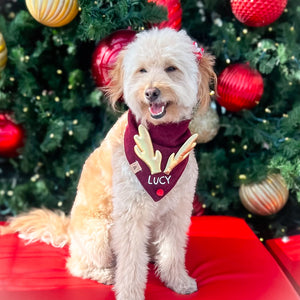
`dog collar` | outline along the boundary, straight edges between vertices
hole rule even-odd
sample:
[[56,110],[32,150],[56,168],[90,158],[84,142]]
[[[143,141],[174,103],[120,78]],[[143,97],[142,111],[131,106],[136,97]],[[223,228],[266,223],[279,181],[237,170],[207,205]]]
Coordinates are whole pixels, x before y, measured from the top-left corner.
[[196,143],[197,134],[191,135],[189,128],[188,128],[190,120],[185,120],[178,123],[168,123],[159,125],[147,124],[148,129],[142,125],[137,123],[135,117],[129,109],[128,116],[128,124],[125,131],[124,140],[124,148],[126,156],[132,170],[144,188],[151,197],[156,202],[162,199],[176,184],[183,172],[188,162],[188,157],[191,150],[195,147]]

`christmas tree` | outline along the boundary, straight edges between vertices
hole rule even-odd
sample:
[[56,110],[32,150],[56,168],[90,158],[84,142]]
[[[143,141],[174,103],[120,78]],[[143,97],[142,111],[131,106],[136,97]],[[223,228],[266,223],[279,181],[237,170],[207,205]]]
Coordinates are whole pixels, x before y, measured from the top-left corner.
[[[300,51],[299,42],[300,5],[293,1],[275,1],[283,12],[272,18],[277,9],[267,10],[271,1],[263,1],[266,9],[259,9],[259,18],[249,22],[249,9],[240,9],[243,1],[192,0],[176,1],[161,1],[165,8],[146,1],[79,1],[72,15],[72,10],[66,17],[68,23],[62,26],[56,18],[47,18],[57,24],[47,24],[44,20],[35,21],[29,2],[12,0],[1,4],[0,29],[4,39],[0,41],[0,113],[0,212],[2,216],[18,213],[31,207],[44,206],[68,211],[75,196],[77,184],[83,163],[89,154],[97,147],[119,115],[110,108],[104,95],[97,87],[91,73],[92,57],[98,42],[120,29],[144,30],[167,19],[168,8],[170,19],[176,5],[182,7],[182,17],[176,14],[174,24],[185,29],[192,38],[216,57],[215,71],[219,76],[217,93],[211,92],[214,106],[203,118],[201,127],[209,126],[213,136],[202,140],[196,147],[196,154],[199,164],[198,197],[207,214],[226,214],[245,218],[260,237],[265,238],[287,234],[297,230],[300,218],[300,140],[300,109],[299,88],[300,74],[299,63]],[[273,174],[280,174],[284,180],[282,190],[277,191],[279,184],[277,180],[270,201],[276,205],[278,196],[284,190],[289,190],[289,197],[284,208],[275,213],[265,204],[268,216],[258,216],[242,206],[239,190],[252,184],[260,189],[253,194],[268,190]],[[15,144],[9,148],[6,134],[14,132]],[[234,78],[233,73],[243,76]],[[222,73],[226,69],[230,71]]]

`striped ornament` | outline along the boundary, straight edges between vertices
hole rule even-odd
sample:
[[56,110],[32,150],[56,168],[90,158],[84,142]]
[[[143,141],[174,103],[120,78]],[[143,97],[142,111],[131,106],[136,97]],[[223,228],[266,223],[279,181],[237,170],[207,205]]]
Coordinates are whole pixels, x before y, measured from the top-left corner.
[[78,12],[78,0],[26,0],[26,3],[28,10],[34,19],[35,19],[42,24],[51,27],[60,27],[66,25],[74,19]]
[[5,68],[7,61],[7,49],[5,41],[2,34],[0,32],[0,71],[1,71]]
[[242,203],[247,210],[255,214],[265,216],[274,214],[278,212],[286,203],[289,195],[289,191],[283,178],[280,174],[270,174],[266,179],[259,183],[252,184],[246,185],[242,184],[239,190],[239,195]]
[[257,70],[253,69],[246,63],[237,63],[229,66],[222,71],[218,78],[217,89],[217,102],[227,110],[233,112],[237,112],[243,109],[251,109],[256,106],[259,102],[263,94],[264,86],[263,79],[261,75]]

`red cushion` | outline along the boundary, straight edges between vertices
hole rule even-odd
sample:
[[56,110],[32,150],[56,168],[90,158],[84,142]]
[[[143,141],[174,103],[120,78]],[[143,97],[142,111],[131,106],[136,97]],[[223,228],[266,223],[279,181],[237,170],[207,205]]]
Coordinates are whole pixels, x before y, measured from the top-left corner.
[[[286,299],[291,300],[300,299],[293,287],[273,258],[242,219],[228,217],[208,216],[192,217],[192,224],[189,231],[190,237],[187,252],[186,264],[191,276],[197,279],[199,291],[190,295],[179,295],[164,286],[156,276],[152,264],[150,268],[146,292],[146,300],[168,299],[187,300],[193,299],[210,300],[279,300]],[[0,300],[7,300],[21,299],[26,300],[55,299],[74,300],[85,299],[110,300],[115,298],[110,285],[106,286],[93,281],[72,277],[65,268],[65,260],[68,255],[67,247],[60,249],[54,248],[43,243],[35,243],[27,245],[15,235],[0,236]]]
[[269,250],[281,266],[290,280],[293,284],[297,291],[300,293],[300,235],[295,235],[297,236],[292,236],[288,238],[283,238],[285,239],[280,238],[269,240],[266,243]]

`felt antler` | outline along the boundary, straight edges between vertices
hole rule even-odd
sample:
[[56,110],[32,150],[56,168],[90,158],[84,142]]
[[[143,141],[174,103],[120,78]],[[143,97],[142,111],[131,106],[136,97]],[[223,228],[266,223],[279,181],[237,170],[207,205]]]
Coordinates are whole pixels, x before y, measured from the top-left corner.
[[171,154],[167,162],[164,172],[165,174],[169,175],[172,170],[189,155],[190,151],[195,147],[196,143],[197,142],[195,142],[198,136],[198,134],[193,134],[181,147],[176,154],[174,153]]
[[135,135],[134,138],[136,144],[134,148],[134,150],[136,154],[141,160],[145,162],[148,167],[150,168],[151,174],[155,174],[161,172],[161,167],[162,155],[160,151],[156,150],[154,154],[154,152],[152,143],[151,138],[148,131],[143,125],[139,125],[138,129],[139,135]]

